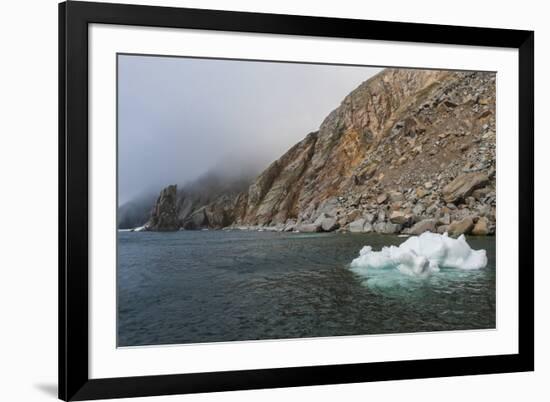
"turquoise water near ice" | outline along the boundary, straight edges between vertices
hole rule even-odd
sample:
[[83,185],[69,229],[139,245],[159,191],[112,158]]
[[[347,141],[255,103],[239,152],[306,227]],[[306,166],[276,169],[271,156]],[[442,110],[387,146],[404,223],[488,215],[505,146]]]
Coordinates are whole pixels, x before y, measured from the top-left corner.
[[365,244],[376,250],[389,245],[398,245],[407,239],[394,236],[366,234],[321,233],[314,234],[230,231],[181,231],[170,233],[140,232],[118,232],[117,302],[118,346],[153,345],[330,336],[495,328],[495,237],[468,237],[471,248],[487,250],[488,264],[484,269],[471,271],[444,268],[425,278],[404,275],[395,269],[370,270],[367,276],[360,276],[349,270],[349,265]]

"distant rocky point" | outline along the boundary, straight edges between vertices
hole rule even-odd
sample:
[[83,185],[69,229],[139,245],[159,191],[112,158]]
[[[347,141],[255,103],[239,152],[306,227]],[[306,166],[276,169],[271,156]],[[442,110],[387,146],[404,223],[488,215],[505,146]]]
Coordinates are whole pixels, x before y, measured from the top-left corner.
[[496,218],[495,161],[496,140],[495,127],[495,74],[486,72],[462,72],[404,69],[386,69],[352,91],[322,123],[318,131],[309,134],[268,167],[249,185],[241,189],[232,186],[214,191],[207,197],[195,197],[192,192],[178,192],[176,186],[169,186],[161,191],[144,230],[156,231],[211,228],[319,232],[343,231],[359,233],[372,232],[386,234],[420,234],[426,231],[448,233],[455,236],[462,234],[490,235],[495,233]]

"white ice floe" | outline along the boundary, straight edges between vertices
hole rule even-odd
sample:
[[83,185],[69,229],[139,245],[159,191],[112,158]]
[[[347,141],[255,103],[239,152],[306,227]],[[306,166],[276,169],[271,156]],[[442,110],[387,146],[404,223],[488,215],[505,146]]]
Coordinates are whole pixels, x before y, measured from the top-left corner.
[[384,247],[379,251],[373,251],[371,246],[364,246],[360,252],[360,256],[352,261],[351,268],[358,273],[365,275],[369,269],[395,268],[404,274],[415,275],[426,275],[439,271],[440,267],[468,270],[473,270],[485,267],[487,263],[486,250],[472,250],[463,235],[456,239],[450,238],[446,233],[442,235],[425,231],[422,235],[410,237],[398,247],[394,246]]

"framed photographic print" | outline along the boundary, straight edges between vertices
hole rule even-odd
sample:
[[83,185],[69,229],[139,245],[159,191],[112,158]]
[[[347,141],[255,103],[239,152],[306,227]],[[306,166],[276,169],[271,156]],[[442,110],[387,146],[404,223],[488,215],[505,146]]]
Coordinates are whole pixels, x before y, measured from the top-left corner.
[[78,400],[524,371],[534,370],[533,260],[534,32],[526,31],[97,3],[70,1],[59,5],[59,236],[59,398]]

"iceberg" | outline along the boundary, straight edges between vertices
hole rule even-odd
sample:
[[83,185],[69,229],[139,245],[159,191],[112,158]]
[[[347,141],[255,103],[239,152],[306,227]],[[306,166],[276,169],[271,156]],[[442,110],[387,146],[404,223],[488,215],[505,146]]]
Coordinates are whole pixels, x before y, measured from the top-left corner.
[[351,269],[362,275],[366,275],[369,269],[395,269],[404,274],[415,276],[425,276],[438,271],[442,268],[451,268],[465,270],[475,270],[483,268],[487,265],[487,259],[486,250],[473,250],[468,244],[463,234],[457,239],[449,237],[446,232],[444,235],[426,232],[418,236],[413,236],[409,238],[398,247],[394,246],[384,247],[379,251],[373,251],[371,246],[365,246],[360,251],[360,255],[351,262]]

